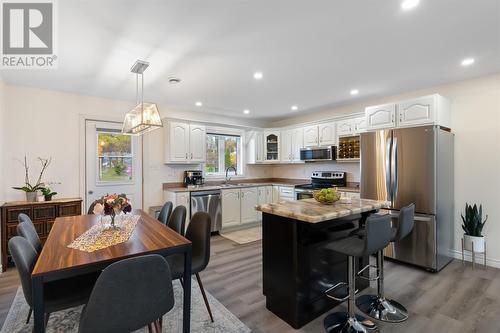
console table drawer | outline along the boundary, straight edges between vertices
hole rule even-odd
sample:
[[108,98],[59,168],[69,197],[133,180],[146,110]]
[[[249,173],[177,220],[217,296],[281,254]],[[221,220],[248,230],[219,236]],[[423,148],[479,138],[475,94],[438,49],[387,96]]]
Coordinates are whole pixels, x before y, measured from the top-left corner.
[[18,223],[18,215],[22,213],[23,213],[31,217],[32,215],[32,208],[30,207],[23,207],[19,208],[11,208],[7,209],[6,218],[6,222],[9,223],[14,223],[12,222]]
[[50,219],[55,219],[56,215],[56,207],[54,206],[43,206],[41,207],[34,207],[33,210],[33,220]]

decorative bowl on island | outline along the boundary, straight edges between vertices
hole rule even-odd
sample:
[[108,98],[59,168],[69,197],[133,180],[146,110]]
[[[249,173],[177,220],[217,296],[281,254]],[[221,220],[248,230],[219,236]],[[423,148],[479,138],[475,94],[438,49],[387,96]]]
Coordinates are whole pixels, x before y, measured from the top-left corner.
[[313,196],[316,201],[323,204],[332,204],[341,199],[339,198],[341,197],[336,188],[327,188],[316,191],[313,192]]

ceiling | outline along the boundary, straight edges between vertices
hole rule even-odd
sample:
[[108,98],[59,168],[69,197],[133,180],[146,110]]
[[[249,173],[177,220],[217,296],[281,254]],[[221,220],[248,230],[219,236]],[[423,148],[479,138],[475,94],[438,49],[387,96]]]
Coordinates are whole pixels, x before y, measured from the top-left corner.
[[[410,11],[402,11],[401,0],[326,0],[304,1],[225,0],[133,1],[122,0],[88,1],[58,0],[58,50],[59,66],[58,70],[2,70],[0,75],[7,83],[37,87],[116,99],[135,100],[135,76],[129,70],[137,58],[151,62],[145,74],[145,99],[159,103],[162,108],[222,114],[232,116],[275,120],[314,110],[319,110],[357,101],[479,76],[500,71],[500,2],[496,0],[421,0],[419,6]],[[476,63],[464,68],[459,64],[465,57],[475,57]],[[179,77],[183,81],[176,85],[168,84],[168,77]],[[255,80],[252,74],[257,71],[263,72],[263,80]],[[350,89],[359,89],[358,96],[350,96]],[[203,101],[203,107],[195,107],[195,101]],[[298,105],[298,110],[292,112],[291,105]],[[250,109],[250,115],[243,115],[244,109]]]

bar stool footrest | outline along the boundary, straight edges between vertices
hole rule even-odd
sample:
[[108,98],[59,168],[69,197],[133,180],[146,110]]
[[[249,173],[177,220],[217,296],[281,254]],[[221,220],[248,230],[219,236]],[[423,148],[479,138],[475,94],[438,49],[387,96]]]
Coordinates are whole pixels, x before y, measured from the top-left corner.
[[[342,282],[340,282],[326,290],[325,292],[326,296],[337,301],[342,302],[348,299],[349,299],[349,287],[348,283]],[[355,290],[355,294],[357,294],[359,290]]]
[[375,281],[379,280],[380,276],[381,275],[370,276],[366,277],[362,275],[365,270],[372,268],[376,269],[379,268],[375,265],[367,264],[369,265],[367,265],[357,273],[357,276],[362,279],[370,281]]

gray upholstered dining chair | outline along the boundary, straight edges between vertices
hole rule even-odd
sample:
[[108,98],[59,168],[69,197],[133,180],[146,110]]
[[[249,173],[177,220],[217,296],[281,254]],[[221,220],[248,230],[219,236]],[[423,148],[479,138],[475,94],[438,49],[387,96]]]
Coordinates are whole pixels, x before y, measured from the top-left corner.
[[164,258],[158,255],[146,255],[138,257],[128,258],[112,264],[105,268],[97,281],[87,304],[81,314],[79,328],[79,333],[114,333],[131,332],[146,326],[151,330],[151,323],[155,322],[174,307],[174,298],[171,274],[169,266]]
[[169,227],[178,233],[184,236],[185,232],[185,223],[187,212],[187,210],[185,206],[180,205],[175,208],[169,218],[167,225]]
[[21,236],[27,240],[33,247],[36,251],[37,255],[40,254],[43,246],[41,241],[36,231],[32,225],[27,222],[22,222],[17,225],[17,234]]
[[[210,307],[199,273],[205,269],[209,263],[210,255],[211,217],[205,212],[197,212],[192,217],[185,233],[185,237],[192,242],[192,272],[196,277],[208,312],[211,320],[213,322],[213,316]],[[172,279],[182,279],[184,272],[184,255],[175,254],[166,258],[169,263],[172,271]]]
[[18,222],[21,223],[26,222],[28,224],[36,231],[34,224],[30,217],[27,214],[21,213],[18,216]]
[[[45,283],[44,292],[45,317],[46,323],[49,319],[50,313],[56,312],[86,303],[99,274],[94,273],[76,277]],[[26,301],[30,308],[26,323],[29,322],[32,311],[33,304],[32,299],[32,288],[33,290],[31,275],[37,259],[37,254],[35,250],[28,240],[19,236],[15,236],[9,240],[8,247],[19,274],[23,292]]]
[[172,202],[168,201],[163,205],[163,206],[159,214],[158,219],[160,222],[166,225],[169,220],[170,216],[172,212],[173,206]]

